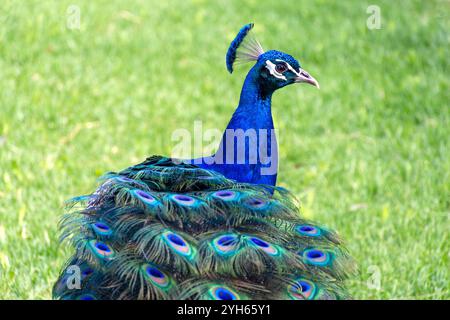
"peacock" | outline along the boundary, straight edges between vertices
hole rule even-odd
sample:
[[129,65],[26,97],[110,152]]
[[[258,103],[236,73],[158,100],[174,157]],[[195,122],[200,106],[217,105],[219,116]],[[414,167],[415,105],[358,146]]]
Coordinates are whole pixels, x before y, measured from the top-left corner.
[[299,203],[287,189],[276,185],[278,169],[278,156],[276,136],[271,111],[271,97],[276,90],[294,83],[306,83],[319,88],[318,82],[290,55],[276,50],[264,51],[252,33],[253,23],[242,27],[230,45],[226,57],[226,65],[230,74],[238,63],[254,62],[244,81],[238,106],[227,126],[216,153],[211,156],[192,159],[178,159],[161,156],[151,156],[141,163],[117,172],[109,172],[100,179],[99,186],[92,194],[76,197],[68,201],[67,210],[60,222],[61,240],[69,243],[73,248],[74,254],[64,266],[53,288],[53,298],[58,299],[82,300],[105,299],[239,300],[246,299],[284,300],[341,299],[350,298],[344,282],[352,273],[354,263],[336,232],[300,216]]

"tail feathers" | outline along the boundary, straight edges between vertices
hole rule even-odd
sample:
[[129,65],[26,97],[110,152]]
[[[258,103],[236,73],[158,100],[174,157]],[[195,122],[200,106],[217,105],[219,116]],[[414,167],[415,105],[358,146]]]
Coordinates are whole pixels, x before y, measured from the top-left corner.
[[111,269],[118,277],[111,279],[111,286],[120,288],[120,290],[116,290],[117,294],[114,298],[119,299],[159,300],[172,298],[178,296],[178,288],[177,281],[171,272],[171,266],[162,267],[156,264],[148,262],[142,259],[137,259],[135,255],[129,254],[125,254],[111,263]]
[[197,264],[202,274],[206,274],[212,276],[216,274],[225,276],[229,275],[237,278],[252,279],[255,281],[262,281],[269,273],[273,275],[292,272],[292,271],[304,269],[305,267],[301,260],[292,252],[287,250],[274,242],[267,241],[263,235],[243,234],[236,232],[225,233],[215,234],[201,241],[199,247],[199,256]]
[[196,240],[187,234],[174,231],[160,224],[154,223],[142,228],[136,233],[132,239],[138,252],[148,260],[153,261],[158,264],[169,265],[173,265],[177,266],[177,273],[183,275],[196,272],[195,263],[197,256]]
[[190,279],[180,284],[183,289],[181,290],[179,298],[183,300],[242,300],[257,299],[258,295],[261,298],[271,293],[263,286],[240,280],[226,279],[219,279],[211,280],[197,279]]
[[349,299],[349,295],[339,282],[320,279],[320,278],[313,275],[307,275],[301,274],[296,276],[295,274],[287,278],[280,278],[277,283],[278,289],[274,291],[278,293],[276,299],[281,300],[333,300],[340,299],[338,300]]
[[53,288],[53,297],[65,300],[88,300],[107,299],[107,296],[101,296],[98,288],[100,288],[104,278],[104,274],[99,267],[91,265],[87,262],[82,260],[76,255],[71,259],[70,259],[64,268]]
[[75,254],[64,267],[53,291],[55,298],[68,299],[335,299],[348,298],[343,282],[354,270],[353,263],[336,232],[301,218],[295,198],[285,189],[258,185],[238,184],[217,173],[198,168],[189,164],[175,163],[169,159],[154,156],[140,164],[117,173],[108,173],[94,194],[75,198],[68,205],[68,212],[61,221],[61,239],[70,243],[75,249]]

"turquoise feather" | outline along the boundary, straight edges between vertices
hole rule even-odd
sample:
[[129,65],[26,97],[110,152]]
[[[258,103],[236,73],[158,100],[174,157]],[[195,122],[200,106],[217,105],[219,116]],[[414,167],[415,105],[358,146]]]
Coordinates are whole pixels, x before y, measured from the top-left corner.
[[[339,285],[325,285],[330,278],[335,283],[341,283],[352,270],[352,263],[335,232],[300,218],[296,201],[286,190],[233,182],[217,173],[209,172],[208,185],[190,184],[172,185],[172,191],[162,191],[160,176],[146,173],[145,180],[137,179],[132,167],[117,174],[110,173],[96,192],[87,199],[76,198],[69,212],[62,221],[63,233],[61,237],[76,246],[76,254],[65,268],[76,263],[92,270],[82,291],[72,292],[62,285],[68,276],[63,271],[54,289],[55,297],[65,299],[91,298],[100,299],[176,299],[180,298],[199,299],[231,298],[240,299],[310,299],[347,297],[346,291]],[[161,172],[156,163],[164,162],[164,172],[171,171],[171,180],[181,181],[175,174],[185,177],[187,171],[193,181],[195,174],[204,175],[203,169],[186,168],[184,164],[173,164],[173,170],[168,170],[170,159],[153,156],[137,167],[139,172],[143,170]],[[212,185],[210,181],[216,181],[218,185]],[[151,169],[143,169],[148,164]]]

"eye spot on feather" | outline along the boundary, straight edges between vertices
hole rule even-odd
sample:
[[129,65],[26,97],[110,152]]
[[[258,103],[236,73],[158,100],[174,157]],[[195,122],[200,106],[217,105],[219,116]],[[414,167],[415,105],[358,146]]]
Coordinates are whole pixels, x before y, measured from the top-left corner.
[[316,287],[314,283],[310,281],[303,279],[297,279],[293,284],[289,284],[287,290],[288,290],[288,294],[292,299],[297,300],[309,300],[314,298],[316,290]]
[[180,201],[185,202],[192,202],[195,200],[191,197],[180,195],[175,195],[174,198]]
[[214,247],[218,253],[222,255],[228,255],[233,253],[237,250],[236,249],[238,242],[238,236],[234,234],[228,234],[217,237],[212,242],[213,249]]
[[260,247],[265,248],[269,247],[269,244],[266,242],[258,238],[251,238],[251,241],[255,244]]
[[174,244],[180,246],[186,246],[186,244],[183,239],[179,236],[175,234],[169,234],[168,236],[168,240]]
[[310,250],[312,251],[308,251],[306,255],[308,257],[306,258],[315,259],[322,258],[324,255],[324,253],[318,250]]
[[91,294],[84,294],[79,296],[78,295],[77,300],[86,300],[84,301],[91,300],[97,300],[95,296]]
[[196,204],[197,202],[198,201],[194,198],[186,195],[176,194],[170,196],[170,198],[177,203],[184,206],[191,206]]
[[219,190],[221,191],[217,191],[212,194],[213,197],[219,199],[226,201],[231,201],[237,199],[238,195],[238,193],[234,191],[228,190]]
[[136,193],[139,197],[148,201],[154,201],[155,199],[155,198],[146,192],[141,190],[137,190],[135,191]]
[[166,231],[163,235],[163,237],[171,249],[176,253],[186,257],[190,258],[194,255],[194,251],[191,245],[184,240],[181,236],[175,233],[170,231]]
[[94,223],[94,226],[103,231],[107,231],[111,229],[105,224],[100,222],[96,222],[98,223]]
[[257,198],[251,198],[245,201],[245,205],[249,208],[258,210],[263,209],[264,209],[268,206],[269,202],[265,200]]
[[248,204],[252,206],[257,206],[257,207],[261,206],[265,204],[265,202],[259,199],[253,199],[249,201]]
[[280,250],[278,248],[271,244],[259,238],[255,237],[250,237],[250,241],[253,245],[262,250],[268,254],[272,256],[275,256],[280,254]]
[[147,270],[148,275],[149,275],[155,278],[164,278],[164,274],[160,271],[157,269],[152,267],[148,267]]
[[109,226],[104,223],[100,222],[96,222],[91,225],[93,230],[97,235],[104,236],[108,236],[112,234],[112,230]]
[[147,264],[142,267],[144,271],[145,277],[153,284],[162,289],[168,289],[171,285],[171,279],[162,271],[158,268],[152,265],[148,264]]
[[220,191],[216,193],[217,196],[224,197],[229,197],[233,195],[233,192],[229,191]]
[[311,225],[297,225],[295,229],[299,234],[305,236],[309,236],[316,237],[321,235],[321,230],[318,228]]
[[114,252],[110,246],[109,246],[105,243],[94,239],[89,241],[89,246],[94,255],[101,259],[105,259],[106,260],[110,259],[114,256]]
[[234,236],[226,235],[228,236],[223,236],[218,239],[218,244],[222,245],[223,246],[230,246],[235,243],[236,237]]
[[101,251],[108,253],[112,251],[111,250],[106,244],[102,243],[97,243],[96,242],[95,247]]
[[330,261],[330,254],[321,250],[315,249],[309,249],[304,251],[302,255],[306,262],[313,265],[320,266],[326,266]]
[[142,190],[138,189],[135,189],[131,191],[131,193],[132,195],[144,204],[149,206],[153,207],[159,203],[159,202],[155,197],[148,193]]
[[213,286],[208,292],[210,296],[213,300],[240,300],[239,296],[237,293],[230,289],[226,287],[218,286]]

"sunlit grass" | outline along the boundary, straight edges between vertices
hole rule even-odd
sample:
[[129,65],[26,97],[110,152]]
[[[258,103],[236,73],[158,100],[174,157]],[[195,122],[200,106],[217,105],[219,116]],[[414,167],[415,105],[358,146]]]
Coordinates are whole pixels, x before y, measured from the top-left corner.
[[[449,5],[444,1],[376,1],[382,10],[382,29],[368,31],[366,8],[374,1],[247,1],[170,1],[70,1],[2,1],[0,18],[0,298],[25,299],[50,299],[51,287],[69,251],[58,245],[57,225],[65,199],[92,191],[96,178],[106,171],[122,169],[152,154],[170,155],[173,147],[170,134],[179,127],[191,129],[195,120],[201,120],[206,128],[223,128],[237,103],[242,82],[247,68],[243,66],[230,76],[225,69],[224,56],[229,43],[239,28],[247,22],[256,22],[255,32],[264,48],[283,50],[299,58],[303,66],[320,81],[322,90],[304,86],[291,87],[276,93],[273,104],[281,151],[280,184],[289,188],[301,198],[305,215],[339,231],[359,265],[360,275],[349,283],[355,298],[449,298],[449,217],[450,211],[449,92]],[[78,5],[81,11],[81,30],[68,30],[66,12],[70,4]],[[381,288],[374,289],[372,283],[374,271],[381,274]]]

